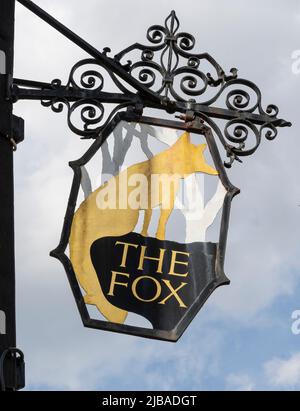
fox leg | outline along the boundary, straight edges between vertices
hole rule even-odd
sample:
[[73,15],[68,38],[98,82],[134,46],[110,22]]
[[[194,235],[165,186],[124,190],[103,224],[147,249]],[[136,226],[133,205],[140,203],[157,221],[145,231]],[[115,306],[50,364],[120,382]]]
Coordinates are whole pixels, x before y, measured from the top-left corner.
[[143,227],[141,233],[142,236],[147,237],[148,233],[148,230],[152,215],[152,210],[153,209],[149,208],[145,210],[144,219]]
[[174,208],[175,200],[178,191],[179,185],[178,181],[172,185],[172,189],[170,191],[170,201],[167,208],[165,208],[164,203],[162,200],[161,207],[161,212],[158,224],[158,226],[156,234],[156,238],[160,240],[165,240],[165,235],[167,222]]
[[[127,311],[121,309],[108,302],[102,290],[98,278],[90,257],[90,253],[80,253],[79,249],[76,253],[72,253],[71,261],[77,277],[81,286],[85,290],[86,294],[84,298],[85,303],[91,305],[95,305],[102,315],[109,321],[122,324],[125,320],[127,316]],[[90,250],[90,245],[81,248],[83,249]]]
[[158,228],[156,234],[156,238],[160,240],[165,240],[166,225],[171,213],[173,209],[169,209],[165,210],[161,210],[160,219],[159,218]]

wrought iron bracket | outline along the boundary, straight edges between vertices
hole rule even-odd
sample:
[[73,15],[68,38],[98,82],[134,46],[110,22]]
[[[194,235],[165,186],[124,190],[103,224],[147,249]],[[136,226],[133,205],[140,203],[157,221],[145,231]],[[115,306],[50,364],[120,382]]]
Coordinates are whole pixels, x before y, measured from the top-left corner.
[[[44,107],[49,107],[56,113],[62,112],[66,107],[68,126],[72,131],[83,138],[96,138],[103,130],[116,113],[130,107],[142,107],[146,109],[157,109],[186,117],[196,115],[211,128],[223,146],[229,160],[224,163],[229,168],[235,160],[241,162],[240,157],[251,155],[257,150],[263,137],[272,141],[277,135],[279,127],[290,127],[291,123],[278,117],[279,108],[272,104],[263,109],[261,92],[255,84],[248,80],[238,78],[238,71],[233,67],[227,75],[223,69],[209,53],[195,53],[195,38],[189,33],[179,31],[180,23],[174,11],[166,18],[164,25],[155,25],[148,28],[146,36],[149,44],[135,43],[120,52],[113,57],[109,57],[110,49],[106,47],[100,52],[29,0],[17,0],[22,4],[88,53],[92,57],[80,61],[72,67],[67,83],[63,85],[61,80],[55,79],[50,83],[18,79],[14,79],[10,88],[9,98],[14,102],[21,100],[39,100]],[[105,75],[113,81],[116,91],[105,90]],[[75,117],[81,119],[81,127],[74,121]],[[249,147],[250,136],[254,136],[254,143]],[[111,110],[107,110],[107,105],[115,105]],[[140,59],[136,59],[137,53],[141,54]]]

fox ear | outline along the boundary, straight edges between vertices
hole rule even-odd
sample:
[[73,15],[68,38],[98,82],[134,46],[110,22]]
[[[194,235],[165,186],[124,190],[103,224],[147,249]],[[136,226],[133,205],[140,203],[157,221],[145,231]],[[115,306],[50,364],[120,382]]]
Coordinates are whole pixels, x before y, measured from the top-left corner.
[[188,132],[184,132],[179,138],[176,143],[183,142],[190,142],[190,133]]

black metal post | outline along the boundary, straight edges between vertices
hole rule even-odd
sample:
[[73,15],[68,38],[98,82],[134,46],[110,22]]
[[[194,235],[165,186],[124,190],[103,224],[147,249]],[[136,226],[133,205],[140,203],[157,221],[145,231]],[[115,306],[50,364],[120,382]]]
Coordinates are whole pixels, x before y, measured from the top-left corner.
[[0,129],[0,384],[0,390],[15,390],[21,387],[18,370],[20,362],[20,357],[16,359],[16,354],[21,354],[16,348],[16,326],[15,303],[15,267],[14,244],[14,187],[13,164],[13,146],[11,140],[13,137],[13,125],[12,102],[7,99],[7,91],[13,72],[14,24],[15,6],[15,0],[1,0],[0,9]]

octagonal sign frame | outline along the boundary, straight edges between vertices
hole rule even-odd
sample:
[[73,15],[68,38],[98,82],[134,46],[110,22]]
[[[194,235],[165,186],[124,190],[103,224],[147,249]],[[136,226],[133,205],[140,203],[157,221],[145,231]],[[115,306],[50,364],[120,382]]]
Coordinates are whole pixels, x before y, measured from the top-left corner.
[[[221,159],[214,137],[210,128],[205,125],[196,116],[196,120],[189,122],[184,122],[146,117],[138,114],[133,111],[128,110],[124,112],[118,112],[83,156],[77,160],[69,163],[74,173],[72,184],[59,245],[49,254],[63,263],[84,327],[167,341],[176,342],[180,337],[206,301],[216,288],[222,285],[226,285],[231,282],[224,273],[224,264],[231,204],[232,198],[241,191],[230,182]],[[197,293],[192,293],[190,304],[181,316],[174,320],[174,311],[169,310],[161,323],[169,325],[168,329],[162,329],[157,326],[152,329],[97,319],[91,318],[87,308],[87,304],[72,264],[71,260],[66,252],[70,239],[72,223],[75,215],[77,199],[79,194],[82,178],[82,167],[86,165],[98,151],[104,142],[118,125],[122,121],[131,122],[163,127],[190,132],[203,136],[205,139],[220,180],[226,190],[226,194],[224,199],[218,243],[209,243],[216,247],[213,252],[213,259],[211,264],[206,264],[207,259],[212,257],[211,252],[205,248],[201,259],[193,261],[193,266],[205,263],[205,276],[208,280],[204,284],[200,281]],[[155,318],[159,315],[150,308],[144,308],[144,317]],[[193,283],[197,282],[201,275],[201,266],[200,273],[193,268]],[[123,297],[122,308],[134,306]],[[193,254],[197,254],[196,243],[192,243]],[[107,256],[108,266],[110,263],[106,251],[100,248],[100,252],[104,252],[103,256]],[[115,239],[110,236],[110,242]],[[181,244],[172,242],[176,246]],[[119,287],[124,291],[126,287]],[[157,320],[154,324],[161,324]],[[137,311],[131,310],[139,314],[138,307]],[[147,245],[147,241],[141,242]],[[107,243],[103,247],[107,249]],[[162,244],[170,243],[166,241]]]

